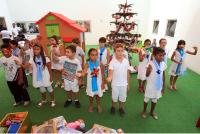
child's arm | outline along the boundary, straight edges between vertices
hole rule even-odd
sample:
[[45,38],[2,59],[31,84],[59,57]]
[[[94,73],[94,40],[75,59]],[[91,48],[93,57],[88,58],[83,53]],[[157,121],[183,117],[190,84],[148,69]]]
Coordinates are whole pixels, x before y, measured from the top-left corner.
[[82,68],[84,68],[84,66],[85,62],[84,64],[85,60],[84,57],[86,56],[83,55],[81,56],[82,60]]
[[139,53],[139,60],[141,63],[144,59],[144,53],[143,55],[142,50],[140,50]]
[[193,47],[194,51],[195,52],[192,52],[188,50],[185,52],[192,55],[196,55],[197,54],[198,48],[197,47]]
[[172,61],[178,64],[181,64],[181,62],[175,60],[175,58],[176,52],[174,51],[172,55],[171,60]]
[[20,51],[20,55],[22,58],[22,63],[25,61],[24,57],[25,59],[24,55],[24,51],[21,47]]
[[89,68],[88,63],[86,63],[82,73],[81,75],[84,76],[89,72],[87,72],[88,70],[88,66]]
[[107,64],[108,66],[111,58],[110,53],[110,52],[107,48]]
[[152,66],[149,64],[146,71],[146,76],[147,78],[150,74],[152,70]]
[[50,82],[52,82],[52,73],[51,66],[51,62],[49,62],[48,61],[47,66],[49,72],[50,78]]
[[100,66],[102,79],[101,89],[105,89],[105,85],[104,72],[104,67],[102,63],[100,63]]
[[165,88],[165,71],[163,71],[163,83],[162,94],[164,94]]
[[60,52],[60,56],[65,56],[66,54],[65,48],[64,45],[60,45],[59,48]]
[[112,80],[113,75],[113,71],[114,70],[110,69],[109,70],[108,76],[106,80],[108,81],[106,82],[111,82]]
[[18,73],[19,77],[18,81],[18,85],[22,85],[24,83],[23,76],[23,70],[21,66],[19,69],[18,67]]
[[130,71],[128,69],[127,74],[128,87],[127,88],[129,92],[130,90]]

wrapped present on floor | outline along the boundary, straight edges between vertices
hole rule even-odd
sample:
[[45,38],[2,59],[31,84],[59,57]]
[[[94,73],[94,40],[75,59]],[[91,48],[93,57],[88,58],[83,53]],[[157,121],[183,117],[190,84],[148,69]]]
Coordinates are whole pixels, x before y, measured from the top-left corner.
[[98,124],[94,124],[92,128],[88,131],[87,130],[86,134],[96,133],[95,134],[97,133],[99,134],[108,133],[116,133],[118,132],[114,129],[103,126]]
[[77,130],[80,126],[79,125],[83,123],[79,123],[79,120],[75,121],[76,122],[67,123],[64,117],[62,116],[60,116],[49,120],[45,122],[41,125],[37,126],[32,126],[32,128],[31,132],[34,133],[75,133],[82,134],[82,132]]
[[6,131],[6,133],[26,133],[28,128],[30,127],[31,123],[30,118],[28,112],[17,112],[15,113],[10,113],[6,114],[0,123],[0,133],[4,133],[1,131]]

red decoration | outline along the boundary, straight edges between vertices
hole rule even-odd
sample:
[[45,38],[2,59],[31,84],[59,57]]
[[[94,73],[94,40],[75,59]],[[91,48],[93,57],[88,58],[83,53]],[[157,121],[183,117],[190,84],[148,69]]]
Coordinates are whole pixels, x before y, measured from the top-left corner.
[[91,73],[91,76],[97,77],[98,75],[99,69],[96,68],[95,67]]

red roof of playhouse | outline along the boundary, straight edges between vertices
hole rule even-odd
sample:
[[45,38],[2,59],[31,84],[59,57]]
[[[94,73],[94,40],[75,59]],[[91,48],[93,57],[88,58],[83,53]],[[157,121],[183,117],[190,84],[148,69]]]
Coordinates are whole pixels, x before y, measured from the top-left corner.
[[39,24],[46,16],[51,15],[56,16],[54,17],[58,18],[63,21],[68,25],[72,27],[81,32],[85,32],[86,30],[86,28],[82,27],[79,25],[74,21],[68,18],[61,14],[53,12],[50,12],[44,16],[39,20],[34,23]]

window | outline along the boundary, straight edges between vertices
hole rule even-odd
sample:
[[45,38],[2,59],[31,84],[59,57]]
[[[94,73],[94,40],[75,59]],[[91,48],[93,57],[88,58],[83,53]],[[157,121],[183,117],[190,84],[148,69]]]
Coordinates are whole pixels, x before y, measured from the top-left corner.
[[176,26],[177,22],[177,20],[168,20],[166,31],[166,35],[172,37],[174,37],[175,33]]
[[153,24],[153,33],[158,33],[159,24],[159,20],[155,20]]
[[5,27],[8,28],[6,27],[5,18],[4,17],[0,17],[0,32],[4,26]]

